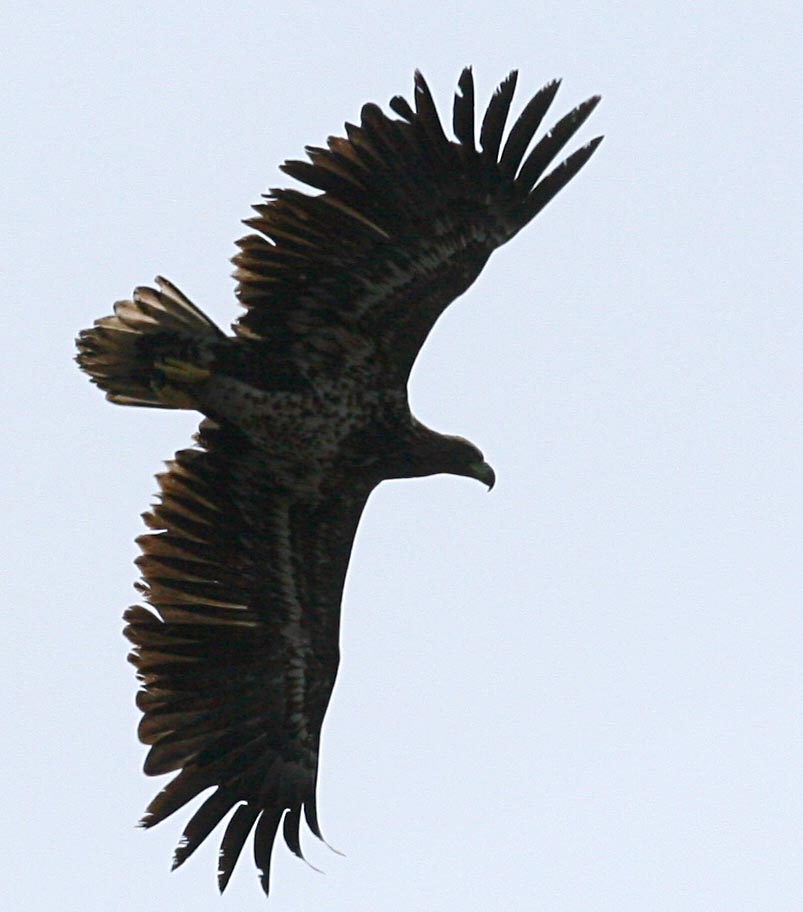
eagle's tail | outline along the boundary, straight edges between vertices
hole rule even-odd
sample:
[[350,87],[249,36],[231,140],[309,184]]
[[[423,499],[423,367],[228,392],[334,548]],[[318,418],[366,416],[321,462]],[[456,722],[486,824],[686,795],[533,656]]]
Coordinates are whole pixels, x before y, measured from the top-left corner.
[[168,357],[158,361],[159,353],[180,350],[183,342],[191,346],[201,340],[214,341],[226,338],[221,330],[174,286],[164,278],[156,277],[157,289],[141,287],[135,289],[132,300],[118,301],[114,306],[114,314],[97,320],[92,328],[81,331],[77,341],[79,365],[106,394],[108,399],[116,404],[169,408],[194,407],[192,400],[181,395],[170,381],[193,372],[192,366]]

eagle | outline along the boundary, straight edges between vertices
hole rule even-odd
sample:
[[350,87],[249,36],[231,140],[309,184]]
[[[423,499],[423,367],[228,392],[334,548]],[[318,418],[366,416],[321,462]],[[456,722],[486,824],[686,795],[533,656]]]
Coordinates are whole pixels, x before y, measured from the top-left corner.
[[150,803],[141,824],[151,828],[211,788],[185,827],[172,864],[177,868],[227,816],[219,852],[218,885],[224,891],[251,831],[262,888],[269,893],[270,861],[279,826],[289,849],[301,858],[301,816],[320,840],[316,793],[321,728],[338,669],[341,598],[353,541],[366,500],[382,480],[450,473],[494,486],[494,471],[474,443],[430,429],[411,414],[406,386],[414,360],[442,311],[475,281],[493,251],[516,235],[581,170],[603,139],[598,136],[547,170],[600,101],[595,95],[571,110],[535,143],[533,139],[559,88],[557,79],[540,89],[505,130],[518,75],[514,70],[493,93],[476,136],[473,71],[467,67],[459,77],[452,117],[454,139],[447,138],[425,78],[415,72],[413,105],[398,95],[388,103],[395,117],[373,104],[362,106],[359,125],[345,124],[345,137],[330,137],[325,147],[306,147],[307,160],[288,160],[281,170],[311,189],[272,189],[257,206],[233,259],[241,313],[227,336],[166,278],[140,288],[78,337],[78,363],[110,401],[119,405],[198,410],[203,416],[193,446],[178,451],[158,480],[158,501],[143,516],[149,531],[138,538],[142,601],[123,614],[138,678],[139,738],[149,748],[143,769],[147,775],[176,774]]

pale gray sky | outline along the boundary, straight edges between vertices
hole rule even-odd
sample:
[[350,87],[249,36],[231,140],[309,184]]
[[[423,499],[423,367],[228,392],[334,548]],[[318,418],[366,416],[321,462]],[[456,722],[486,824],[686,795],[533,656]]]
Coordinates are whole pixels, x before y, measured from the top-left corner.
[[5,443],[0,455],[6,529],[0,629],[2,656],[4,909],[71,912],[264,909],[252,862],[245,854],[223,900],[215,895],[215,838],[175,875],[168,864],[186,814],[144,834],[133,826],[159,783],[144,777],[120,614],[133,599],[135,544],[161,463],[190,440],[192,416],[110,407],[72,364],[74,335],[137,285],[164,273],[224,326],[237,315],[228,259],[258,193],[284,181],[276,166],[357,118],[361,103],[411,91],[413,69],[421,67],[446,113],[462,65],[473,64],[481,102],[512,67],[520,68],[519,104],[551,77],[564,76],[553,119],[593,92],[605,96],[579,140],[604,132],[608,138],[585,171],[513,242],[494,256],[480,280],[434,331],[413,374],[412,403],[427,424],[476,440],[498,472],[495,491],[452,477],[386,485],[373,497],[360,531],[346,592],[341,673],[325,726],[319,799],[323,830],[345,859],[307,839],[318,875],[277,846],[270,909],[590,912],[799,912],[803,890],[803,570],[801,230],[801,12],[800,3],[340,2],[7,3],[2,28],[3,291]]

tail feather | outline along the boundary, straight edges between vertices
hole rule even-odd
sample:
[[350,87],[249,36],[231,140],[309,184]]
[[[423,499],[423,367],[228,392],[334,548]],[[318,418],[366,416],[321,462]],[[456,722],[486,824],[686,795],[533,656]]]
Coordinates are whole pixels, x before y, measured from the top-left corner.
[[117,301],[114,306],[114,314],[96,320],[92,328],[81,331],[77,340],[78,354],[76,359],[79,365],[106,394],[107,398],[116,404],[166,408],[181,406],[160,396],[154,385],[156,377],[152,358],[143,342],[158,336],[168,339],[217,340],[225,338],[221,330],[172,284],[161,276],[155,279],[158,289],[143,286],[135,289],[131,300]]

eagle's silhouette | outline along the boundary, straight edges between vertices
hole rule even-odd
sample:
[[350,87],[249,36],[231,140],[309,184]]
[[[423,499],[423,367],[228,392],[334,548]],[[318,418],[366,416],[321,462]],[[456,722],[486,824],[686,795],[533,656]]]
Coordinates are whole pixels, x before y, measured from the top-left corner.
[[398,119],[369,104],[363,107],[359,126],[346,124],[346,138],[329,138],[327,148],[307,148],[309,161],[289,161],[282,170],[320,192],[312,195],[293,189],[272,190],[247,224],[255,231],[239,241],[236,264],[237,294],[245,309],[228,337],[169,282],[159,277],[156,289],[143,287],[80,336],[78,362],[113,403],[197,410],[204,413],[195,447],[179,451],[159,479],[160,499],[144,519],[152,531],[140,538],[141,590],[150,607],[131,607],[125,617],[139,679],[140,739],[147,744],[146,774],[178,773],[151,802],[143,822],[151,827],[212,786],[214,790],[187,823],[174,863],[180,865],[233,808],[220,845],[219,886],[224,889],[250,831],[254,829],[254,856],[267,894],[272,846],[280,823],[289,848],[301,856],[299,831],[302,809],[311,831],[320,837],[315,798],[321,727],[337,672],[341,593],[356,529],[369,493],[384,479],[451,473],[493,484],[495,475],[478,448],[463,438],[438,434],[411,416],[406,383],[415,358],[441,312],[475,281],[491,253],[525,226],[587,162],[602,138],[591,140],[543,177],[549,166],[596,106],[598,96],[578,105],[527,151],[559,85],[549,82],[527,103],[502,142],[517,75],[503,80],[490,101],[475,144],[473,77],[469,68],[461,75],[453,109],[454,141],[446,137],[424,78],[416,73],[414,108],[399,96],[389,102]]

